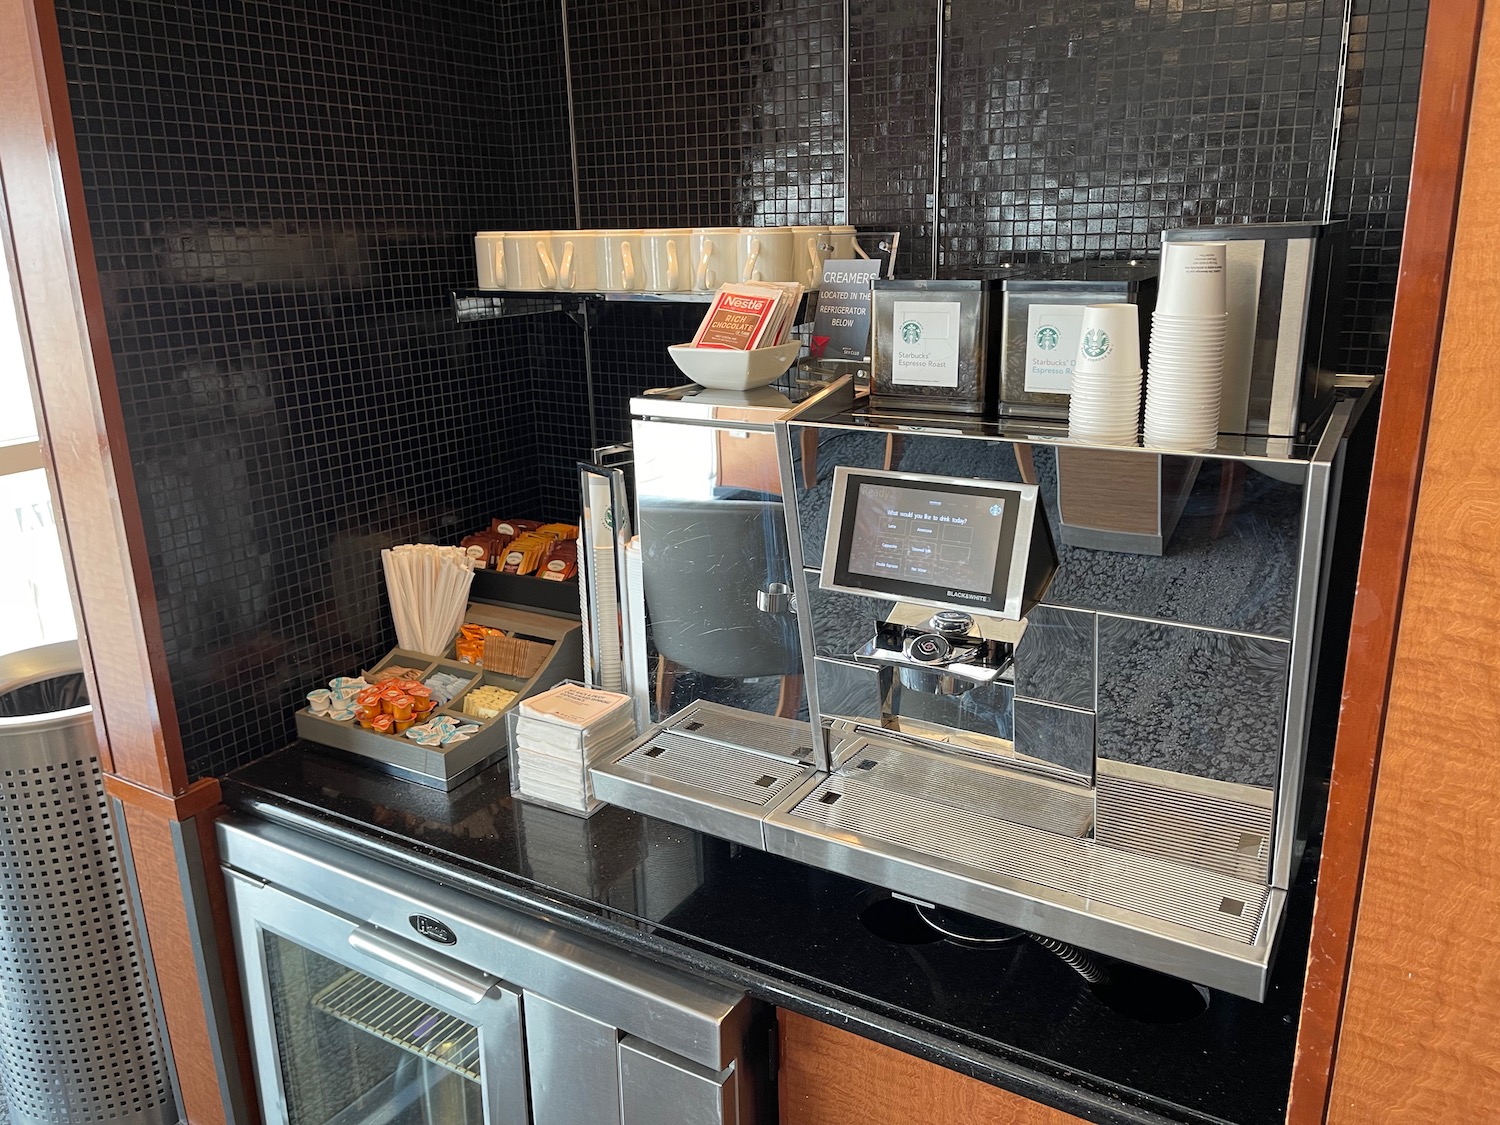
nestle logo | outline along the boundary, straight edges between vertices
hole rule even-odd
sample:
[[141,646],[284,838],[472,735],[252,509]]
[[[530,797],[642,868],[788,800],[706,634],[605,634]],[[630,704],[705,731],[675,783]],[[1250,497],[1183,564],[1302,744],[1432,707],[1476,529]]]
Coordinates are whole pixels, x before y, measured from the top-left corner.
[[724,299],[721,306],[735,309],[752,310],[757,310],[762,307],[763,302],[755,299],[745,298],[738,298],[730,296]]
[[444,923],[427,915],[419,914],[409,915],[409,923],[419,935],[433,942],[445,945],[456,945],[457,938],[454,932]]

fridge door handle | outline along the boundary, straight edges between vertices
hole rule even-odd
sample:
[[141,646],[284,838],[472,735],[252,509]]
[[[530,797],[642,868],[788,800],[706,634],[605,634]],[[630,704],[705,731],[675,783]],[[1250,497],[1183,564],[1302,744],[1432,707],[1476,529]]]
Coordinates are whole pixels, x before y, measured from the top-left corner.
[[349,933],[348,944],[354,949],[400,970],[468,1003],[477,1004],[486,999],[499,982],[498,978],[461,964],[449,958],[426,951],[409,942],[372,927],[362,926]]

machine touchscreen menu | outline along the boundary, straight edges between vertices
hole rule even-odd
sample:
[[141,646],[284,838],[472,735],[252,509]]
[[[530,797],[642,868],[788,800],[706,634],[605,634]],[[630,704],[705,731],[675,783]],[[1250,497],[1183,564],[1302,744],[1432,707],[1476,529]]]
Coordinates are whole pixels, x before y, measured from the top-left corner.
[[960,493],[859,481],[854,509],[854,525],[847,556],[850,572],[877,578],[888,578],[988,595],[993,585],[1005,509],[1005,500],[994,496]]
[[1017,614],[1030,541],[1036,486],[997,481],[948,478],[840,466],[836,468],[820,584],[823,588],[865,593],[935,606],[970,607],[1004,616]]

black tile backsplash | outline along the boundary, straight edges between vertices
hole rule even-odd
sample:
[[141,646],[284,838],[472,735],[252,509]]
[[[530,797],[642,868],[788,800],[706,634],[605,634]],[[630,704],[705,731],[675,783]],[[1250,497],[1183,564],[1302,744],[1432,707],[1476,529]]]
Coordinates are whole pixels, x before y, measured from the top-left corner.
[[935,79],[938,50],[937,5],[899,0],[848,0],[850,39],[848,63],[849,137],[848,221],[858,227],[901,231],[896,270],[901,276],[931,277],[932,228],[931,202],[934,186],[935,126],[936,100]]
[[1367,374],[1385,370],[1410,171],[1427,11],[1427,0],[1353,0],[1343,113],[1334,180],[1333,215],[1348,222],[1349,268],[1340,341],[1343,369]]
[[927,276],[936,239],[940,272],[1152,252],[1164,227],[1188,223],[1318,218],[1328,197],[1352,235],[1341,366],[1365,372],[1383,367],[1404,208],[1426,6],[1419,0],[1352,0],[1345,83],[1338,81],[1345,9],[1335,0],[1067,0],[1057,5],[949,0],[944,7],[884,0],[569,0],[529,0],[470,6],[431,0],[233,0],[209,5],[139,0],[58,0],[89,211],[173,682],[193,775],[215,774],[288,741],[292,706],[317,681],[375,656],[391,638],[377,571],[378,547],[415,536],[449,536],[499,512],[557,516],[572,508],[574,460],[628,434],[628,395],[679,379],[664,346],[688,337],[702,308],[596,306],[586,362],[582,329],[567,315],[455,326],[445,295],[472,282],[474,230],[574,226],[574,140],[579,208],[584,226],[844,222],[902,231],[900,273]]
[[530,355],[523,324],[456,326],[445,294],[470,280],[473,230],[511,221],[505,107],[495,49],[503,40],[499,11],[422,2],[186,3],[63,0],[58,9],[89,211],[179,721],[194,776],[217,774],[290,741],[292,708],[305,691],[378,655],[392,640],[378,568],[379,548],[423,536],[450,537],[509,507],[533,512],[541,495],[529,471]]
[[1343,6],[1335,0],[1290,4],[1256,0],[1127,4],[1103,0],[1042,6],[1023,0],[952,0],[943,63],[944,158],[941,176],[940,272],[990,267],[1005,260],[1077,261],[1084,258],[1137,257],[1159,249],[1162,228],[1225,223],[1303,221],[1323,218],[1337,111]]

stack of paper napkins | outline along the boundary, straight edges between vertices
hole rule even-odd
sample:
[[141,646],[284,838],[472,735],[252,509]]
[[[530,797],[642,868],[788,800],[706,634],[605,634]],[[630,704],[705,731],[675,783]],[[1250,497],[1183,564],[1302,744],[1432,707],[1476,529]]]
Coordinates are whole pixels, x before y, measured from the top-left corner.
[[513,788],[517,794],[574,811],[590,812],[601,803],[594,798],[588,772],[592,761],[628,743],[636,734],[633,709],[628,695],[574,684],[562,684],[519,703],[514,735]]

